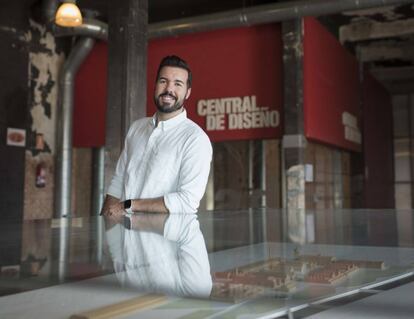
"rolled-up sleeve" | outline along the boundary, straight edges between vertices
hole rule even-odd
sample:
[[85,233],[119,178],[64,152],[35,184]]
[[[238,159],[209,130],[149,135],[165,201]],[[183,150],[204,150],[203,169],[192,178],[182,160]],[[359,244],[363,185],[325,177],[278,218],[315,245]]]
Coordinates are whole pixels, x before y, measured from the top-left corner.
[[166,206],[170,213],[195,213],[204,194],[207,183],[210,170],[210,165],[212,157],[212,147],[208,136],[203,132],[187,141],[185,147],[181,164],[178,183],[177,192],[175,192],[164,195],[164,201]]

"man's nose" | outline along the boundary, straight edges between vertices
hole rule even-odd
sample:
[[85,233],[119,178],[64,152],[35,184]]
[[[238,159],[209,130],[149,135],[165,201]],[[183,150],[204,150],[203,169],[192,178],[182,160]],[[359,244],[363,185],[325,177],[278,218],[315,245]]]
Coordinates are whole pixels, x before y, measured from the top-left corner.
[[173,82],[168,82],[167,85],[166,89],[168,93],[169,92],[173,92],[174,84]]

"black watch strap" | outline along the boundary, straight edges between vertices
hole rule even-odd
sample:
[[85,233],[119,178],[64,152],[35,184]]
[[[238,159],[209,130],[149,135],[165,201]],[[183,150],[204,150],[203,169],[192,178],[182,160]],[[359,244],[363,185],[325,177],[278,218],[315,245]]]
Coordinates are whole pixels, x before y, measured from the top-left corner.
[[127,199],[129,200],[125,200],[124,203],[124,209],[128,209],[131,208],[131,199]]

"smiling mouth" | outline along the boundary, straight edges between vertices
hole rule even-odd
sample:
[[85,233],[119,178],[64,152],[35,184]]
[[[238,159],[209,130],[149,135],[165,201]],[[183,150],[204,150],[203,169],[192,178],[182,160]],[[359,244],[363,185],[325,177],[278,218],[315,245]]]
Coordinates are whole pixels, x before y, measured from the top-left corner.
[[175,102],[176,100],[177,99],[173,96],[169,94],[163,94],[158,97],[164,102]]

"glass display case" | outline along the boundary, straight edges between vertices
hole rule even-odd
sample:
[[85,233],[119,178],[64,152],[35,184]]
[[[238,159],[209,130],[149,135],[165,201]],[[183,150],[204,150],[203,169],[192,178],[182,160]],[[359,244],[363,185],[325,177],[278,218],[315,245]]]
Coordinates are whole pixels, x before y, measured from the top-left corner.
[[[1,281],[0,314],[1,318],[202,318],[303,318],[357,300],[384,293],[392,288],[409,284],[414,279],[414,232],[412,211],[379,210],[352,210],[294,211],[259,209],[240,211],[217,211],[194,214],[137,214],[115,219],[105,219],[101,217],[28,221],[23,224],[23,246],[8,249],[21,249],[21,264],[2,268]],[[398,312],[410,311],[406,307]]]

